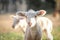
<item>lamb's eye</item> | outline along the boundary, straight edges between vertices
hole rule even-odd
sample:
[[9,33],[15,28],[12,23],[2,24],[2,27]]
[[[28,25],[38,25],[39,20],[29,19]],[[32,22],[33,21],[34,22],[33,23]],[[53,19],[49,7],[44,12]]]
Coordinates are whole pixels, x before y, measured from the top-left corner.
[[21,18],[19,19],[23,19],[25,18]]

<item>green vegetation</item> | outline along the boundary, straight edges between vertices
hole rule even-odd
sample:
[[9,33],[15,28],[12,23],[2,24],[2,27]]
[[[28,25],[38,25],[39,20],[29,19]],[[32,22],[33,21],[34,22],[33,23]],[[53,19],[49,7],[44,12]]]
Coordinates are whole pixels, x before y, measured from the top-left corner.
[[[23,40],[24,36],[22,33],[18,33],[12,32],[14,33],[0,33],[0,40]],[[60,40],[60,26],[56,27],[54,27],[52,33],[54,37],[54,40]],[[44,33],[43,38],[43,40],[46,40],[46,35]]]
[[60,26],[56,27],[55,26],[53,32],[54,40],[60,40]]
[[0,35],[0,40],[23,40],[23,35],[22,34],[12,33],[3,33],[1,34]]

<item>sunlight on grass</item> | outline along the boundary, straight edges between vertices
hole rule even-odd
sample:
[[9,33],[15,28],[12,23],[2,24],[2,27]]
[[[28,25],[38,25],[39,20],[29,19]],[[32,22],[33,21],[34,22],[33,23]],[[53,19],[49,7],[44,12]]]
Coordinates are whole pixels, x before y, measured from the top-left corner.
[[53,33],[54,39],[55,40],[60,40],[60,26],[52,28],[54,29],[52,33]]
[[23,40],[23,35],[22,34],[12,33],[3,33],[1,34],[0,35],[0,40]]
[[[24,36],[22,33],[18,33],[12,32],[14,33],[0,33],[0,40],[23,40]],[[55,40],[60,40],[60,26],[58,27],[54,27],[52,32],[54,39]],[[46,40],[46,36],[43,32],[43,40]]]

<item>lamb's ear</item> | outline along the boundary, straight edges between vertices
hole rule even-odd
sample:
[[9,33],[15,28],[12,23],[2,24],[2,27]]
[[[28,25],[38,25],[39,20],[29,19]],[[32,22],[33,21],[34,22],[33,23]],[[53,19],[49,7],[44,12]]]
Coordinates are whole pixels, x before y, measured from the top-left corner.
[[15,14],[18,16],[19,16],[27,18],[27,17],[26,13],[28,12],[19,12]]
[[37,16],[44,16],[46,13],[46,11],[44,10],[40,10],[37,12]]
[[14,15],[10,15],[10,19],[11,18],[17,17]]
[[17,16],[13,15],[8,16],[11,18],[9,19],[17,18],[15,17]]
[[22,16],[26,16],[25,13],[26,12],[20,11],[15,13],[17,14],[15,15]]
[[21,12],[17,13],[16,14],[16,15],[23,16],[25,16],[25,14]]

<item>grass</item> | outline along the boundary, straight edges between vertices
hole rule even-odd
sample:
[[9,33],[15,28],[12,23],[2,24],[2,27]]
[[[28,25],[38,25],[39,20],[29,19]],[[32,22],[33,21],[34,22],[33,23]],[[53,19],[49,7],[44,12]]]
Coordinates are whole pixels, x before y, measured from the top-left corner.
[[55,27],[53,31],[54,40],[60,40],[60,26],[56,27]]
[[[0,33],[0,40],[23,40],[24,36],[22,33],[18,33],[12,32],[14,33]],[[54,27],[52,32],[54,39],[55,40],[60,40],[60,26],[58,27]],[[43,40],[46,40],[46,35],[44,33],[43,38]]]
[[3,33],[1,34],[0,35],[0,40],[23,40],[23,35],[22,34],[12,33]]

